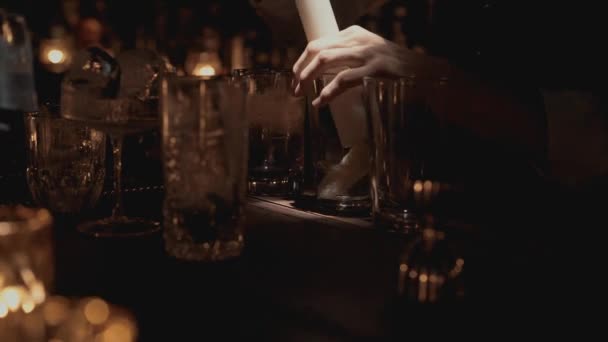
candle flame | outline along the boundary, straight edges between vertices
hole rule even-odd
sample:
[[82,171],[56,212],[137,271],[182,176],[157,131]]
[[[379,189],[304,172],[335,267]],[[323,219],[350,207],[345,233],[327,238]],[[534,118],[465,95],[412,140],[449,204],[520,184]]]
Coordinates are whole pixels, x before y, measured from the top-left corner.
[[215,76],[216,72],[215,68],[210,65],[201,65],[203,66],[198,66],[194,69],[193,74],[197,76]]

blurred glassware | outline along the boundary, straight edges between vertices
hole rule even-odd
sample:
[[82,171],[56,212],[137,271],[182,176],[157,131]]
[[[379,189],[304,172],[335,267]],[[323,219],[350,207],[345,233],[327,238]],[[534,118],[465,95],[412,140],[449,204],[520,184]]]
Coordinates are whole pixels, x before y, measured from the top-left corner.
[[106,143],[105,133],[90,128],[82,123],[54,116],[47,111],[26,114],[25,120],[28,145],[27,156],[28,161],[26,174],[29,188],[34,200],[38,205],[49,209],[54,212],[68,214],[76,214],[93,207],[97,202],[103,190],[105,177]]
[[30,335],[14,335],[20,332],[15,329],[30,313],[45,302],[48,293],[52,290],[54,275],[54,262],[52,238],[52,217],[46,209],[33,209],[22,207],[2,207],[0,209],[0,341],[31,341]]
[[249,126],[249,154],[248,189],[251,194],[261,194],[287,196],[300,180],[303,168],[303,158],[305,99],[293,96],[292,88],[293,74],[289,71],[275,71],[260,69],[261,70],[235,71],[232,75],[240,73],[247,93],[246,114]]
[[209,78],[185,76],[174,76],[163,79],[161,104],[164,172],[165,177],[164,230],[165,248],[169,254],[180,259],[206,261],[222,260],[239,256],[244,245],[243,230],[243,214],[246,189],[247,159],[247,126],[245,114],[245,93],[240,83],[223,78]]
[[462,302],[465,294],[464,281],[464,259],[457,252],[444,233],[430,227],[423,229],[416,238],[409,243],[403,253],[398,272],[398,294],[401,300],[407,303],[430,304]]
[[[451,186],[440,175],[441,169],[435,161],[438,156],[439,132],[441,124],[431,107],[440,108],[442,94],[436,91],[436,82],[417,80],[414,75],[398,79],[364,78],[365,97],[372,137],[373,155],[371,184],[372,212],[377,225],[391,230],[408,233],[418,228],[427,215],[435,212],[438,195],[445,192]],[[430,101],[434,101],[432,107]]]
[[[358,141],[351,146],[345,147],[342,142],[345,138],[340,135],[331,108],[337,108],[344,113],[356,114],[350,111],[358,108],[357,103],[348,103],[352,98],[360,99],[358,92],[360,88],[352,88],[350,93],[329,105],[319,108],[314,108],[308,99],[307,142],[306,162],[303,182],[300,190],[299,205],[304,206],[309,206],[314,210],[340,215],[351,216],[369,215],[370,207],[369,184],[369,175],[371,155],[369,144],[366,140]],[[319,96],[324,87],[330,83],[336,75],[332,74],[324,74],[314,82],[312,96]],[[365,131],[366,127],[352,126],[347,122],[341,122],[345,127],[354,130],[346,133],[352,138],[360,135],[359,128]]]
[[8,13],[0,8],[0,108],[9,110],[33,111],[37,110],[37,98],[34,84],[33,61],[33,57],[30,37],[28,28],[25,19],[19,15]]
[[0,190],[0,201],[13,203],[24,199],[27,194],[27,187],[24,174],[25,164],[25,132],[23,118],[23,112],[38,110],[37,96],[34,83],[33,58],[29,31],[24,18],[18,15],[6,12],[0,8],[0,155],[2,159],[0,163],[0,180],[11,179],[8,183],[3,184]]
[[84,223],[78,227],[81,232],[99,237],[140,236],[158,231],[160,227],[158,223],[142,218],[132,218],[125,215],[121,197],[122,159],[122,146],[125,135],[143,132],[157,128],[159,124],[158,109],[158,92],[159,82],[162,75],[173,71],[167,63],[166,59],[154,52],[136,49],[123,52],[115,59],[103,50],[93,47],[85,50],[79,54],[65,78],[62,87],[61,113],[66,118],[82,121],[90,126],[108,133],[111,140],[114,164],[114,191],[116,202],[111,217],[102,220]]

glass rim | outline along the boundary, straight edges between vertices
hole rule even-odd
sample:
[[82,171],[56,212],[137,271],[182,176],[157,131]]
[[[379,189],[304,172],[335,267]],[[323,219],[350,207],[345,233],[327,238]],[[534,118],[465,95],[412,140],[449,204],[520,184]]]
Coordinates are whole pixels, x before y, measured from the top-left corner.
[[426,82],[445,81],[447,82],[451,79],[447,76],[441,76],[435,77],[425,76],[421,76],[414,74],[404,75],[391,77],[389,76],[365,76],[363,79],[364,82],[408,82],[415,81],[413,82],[419,81]]
[[263,67],[257,68],[243,68],[233,69],[230,73],[231,76],[239,76],[243,77],[255,75],[275,75],[277,74],[282,75],[284,74],[293,75],[293,71],[288,68],[265,68]]
[[53,103],[46,103],[41,105],[40,105],[38,110],[28,111],[24,112],[24,119],[34,119],[38,118],[43,119],[64,119],[60,114],[60,105]]
[[227,80],[231,79],[228,76],[224,75],[205,76],[189,75],[190,74],[183,75],[171,74],[167,74],[162,77],[163,80],[179,80],[202,81],[210,81]]
[[47,209],[41,208],[30,208],[19,205],[17,206],[0,206],[0,237],[31,233],[49,228],[51,227],[53,220],[51,213]]

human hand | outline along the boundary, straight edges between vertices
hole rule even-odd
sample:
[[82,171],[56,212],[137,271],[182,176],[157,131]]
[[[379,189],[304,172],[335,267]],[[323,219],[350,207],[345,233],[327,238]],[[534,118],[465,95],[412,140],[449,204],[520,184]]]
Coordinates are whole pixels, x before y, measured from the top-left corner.
[[313,105],[318,107],[326,104],[349,88],[359,85],[366,76],[381,76],[392,77],[405,75],[409,69],[416,69],[422,64],[424,56],[404,48],[358,26],[352,26],[334,35],[329,36],[310,42],[303,53],[293,67],[297,85],[295,91],[296,95],[303,95],[302,84],[313,80],[325,73],[336,69],[340,70],[332,82],[325,87],[319,96],[313,101]]

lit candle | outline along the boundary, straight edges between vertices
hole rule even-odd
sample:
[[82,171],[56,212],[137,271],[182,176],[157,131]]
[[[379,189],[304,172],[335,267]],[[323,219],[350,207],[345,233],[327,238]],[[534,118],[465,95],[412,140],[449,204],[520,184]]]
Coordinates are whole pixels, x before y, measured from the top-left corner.
[[200,76],[215,76],[216,72],[214,67],[210,65],[199,65],[193,70],[193,75]]
[[188,56],[185,66],[187,72],[192,75],[199,76],[214,76],[221,73],[222,68],[221,61],[218,54],[214,52],[191,52]]
[[40,47],[40,59],[43,65],[51,72],[60,73],[65,71],[68,69],[71,62],[71,49],[66,39],[48,39],[41,41]]

